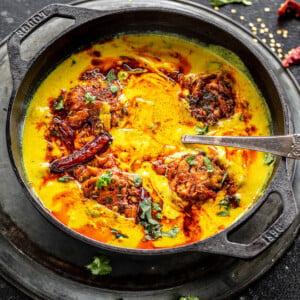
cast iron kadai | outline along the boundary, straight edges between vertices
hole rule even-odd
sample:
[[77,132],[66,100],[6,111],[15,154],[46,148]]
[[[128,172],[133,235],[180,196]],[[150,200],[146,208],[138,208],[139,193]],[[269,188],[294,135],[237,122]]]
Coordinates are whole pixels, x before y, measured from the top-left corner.
[[[206,252],[244,258],[251,258],[262,252],[282,234],[293,222],[297,216],[297,209],[291,185],[287,175],[285,159],[277,158],[272,176],[265,192],[245,215],[221,232],[204,240],[183,246],[163,249],[130,249],[109,245],[86,237],[72,230],[53,217],[36,196],[27,181],[22,161],[21,143],[22,139],[22,129],[27,106],[34,92],[43,78],[57,65],[65,58],[72,53],[90,45],[100,39],[104,40],[120,32],[134,33],[152,31],[180,34],[188,38],[195,38],[203,42],[220,45],[233,51],[245,62],[253,77],[268,103],[270,108],[273,122],[274,134],[283,135],[287,133],[287,129],[292,120],[289,119],[285,97],[275,76],[268,68],[267,62],[263,60],[253,47],[244,43],[242,37],[233,36],[229,31],[208,18],[199,16],[193,13],[184,13],[172,8],[167,9],[159,8],[139,8],[117,9],[113,11],[97,11],[64,5],[50,5],[37,13],[12,33],[8,41],[8,52],[13,80],[13,89],[8,111],[6,132],[7,140],[7,146],[12,166],[21,185],[31,201],[41,214],[60,229],[84,242],[88,243],[106,251],[131,255],[147,256],[158,255],[168,255],[183,252]],[[229,241],[228,235],[239,228],[267,199],[271,193],[278,193],[282,200],[282,212],[269,228],[248,245]],[[21,58],[20,49],[22,41],[40,26],[53,17],[61,17],[74,19],[75,23],[38,52],[30,61],[26,61]]]

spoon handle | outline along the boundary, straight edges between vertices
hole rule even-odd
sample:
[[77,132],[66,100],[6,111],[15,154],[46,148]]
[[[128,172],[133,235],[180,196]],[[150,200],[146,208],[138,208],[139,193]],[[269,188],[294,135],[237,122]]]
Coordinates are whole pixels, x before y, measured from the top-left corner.
[[221,146],[225,146],[237,148],[241,148],[271,153],[277,155],[295,159],[300,159],[300,134],[292,134],[294,135],[274,136],[260,136],[256,137],[240,136],[218,136],[196,135],[182,135],[182,142],[188,144],[200,144]]

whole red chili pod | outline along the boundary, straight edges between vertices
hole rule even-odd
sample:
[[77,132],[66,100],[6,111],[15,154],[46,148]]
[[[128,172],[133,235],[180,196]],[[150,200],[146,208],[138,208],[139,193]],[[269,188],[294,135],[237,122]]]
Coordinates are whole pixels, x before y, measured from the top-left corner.
[[64,172],[70,170],[76,166],[84,163],[88,162],[93,159],[96,154],[104,153],[107,150],[113,139],[111,135],[105,132],[100,134],[93,139],[85,145],[80,149],[75,151],[68,156],[60,158],[55,160],[50,163],[50,171],[54,173],[59,173]]

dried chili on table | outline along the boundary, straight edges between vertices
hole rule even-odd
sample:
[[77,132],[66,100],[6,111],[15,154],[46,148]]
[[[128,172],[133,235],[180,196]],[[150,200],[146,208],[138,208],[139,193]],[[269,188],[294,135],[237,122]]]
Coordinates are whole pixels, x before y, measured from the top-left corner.
[[282,61],[282,65],[285,67],[287,67],[293,64],[300,64],[300,46],[295,49]]
[[278,15],[281,16],[291,16],[300,17],[300,4],[297,2],[293,0],[287,0],[278,10]]

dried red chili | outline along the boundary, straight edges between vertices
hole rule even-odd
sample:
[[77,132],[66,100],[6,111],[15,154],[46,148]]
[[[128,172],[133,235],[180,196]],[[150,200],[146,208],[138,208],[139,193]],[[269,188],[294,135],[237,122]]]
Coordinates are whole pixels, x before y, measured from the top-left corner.
[[300,17],[300,4],[295,1],[291,0],[287,0],[278,10],[278,15],[281,16],[291,16]]
[[282,61],[282,65],[285,67],[287,67],[293,64],[300,64],[300,46],[295,49]]
[[101,133],[85,145],[80,149],[73,152],[71,155],[54,160],[50,164],[50,168],[51,172],[56,173],[60,173],[71,169],[80,164],[86,163],[93,159],[95,155],[105,152],[108,148],[112,140],[112,136],[107,133]]

